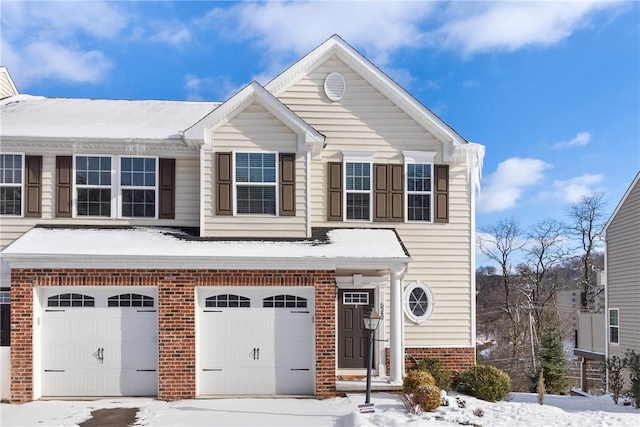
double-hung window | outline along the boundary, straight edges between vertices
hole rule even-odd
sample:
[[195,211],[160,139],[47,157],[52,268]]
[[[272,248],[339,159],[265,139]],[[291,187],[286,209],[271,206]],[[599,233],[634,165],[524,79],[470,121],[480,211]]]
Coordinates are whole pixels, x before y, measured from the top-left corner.
[[371,218],[371,162],[357,162],[345,161],[345,198],[346,220],[362,220],[369,221]]
[[405,197],[406,215],[405,217],[407,221],[433,222],[433,210],[434,160],[436,152],[403,152],[405,160],[405,166],[406,192]]
[[131,217],[156,218],[157,193],[157,166],[158,162],[157,158],[139,157],[120,157],[120,164],[121,217]]
[[432,164],[426,163],[409,163],[406,165],[407,193],[407,221],[431,221],[431,206],[432,184]]
[[620,344],[619,329],[619,309],[615,308],[611,308],[609,311],[609,342],[613,344]]
[[77,155],[74,158],[74,186],[75,216],[80,217],[89,216],[114,218],[156,218],[158,202],[158,158],[152,157]]
[[277,153],[257,153],[235,152],[235,206],[237,214],[255,214],[276,215],[277,199],[277,184],[278,180],[277,173]]
[[113,181],[112,158],[109,156],[75,156],[75,163],[76,207],[76,212],[78,216],[98,216],[111,217],[112,201],[112,179]]
[[22,211],[23,176],[24,162],[24,157],[20,154],[0,154],[0,215],[22,216]]

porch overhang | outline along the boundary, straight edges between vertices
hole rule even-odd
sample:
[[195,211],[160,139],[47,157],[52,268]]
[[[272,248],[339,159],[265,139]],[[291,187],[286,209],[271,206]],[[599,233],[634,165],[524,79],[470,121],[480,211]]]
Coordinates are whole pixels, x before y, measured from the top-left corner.
[[314,238],[308,239],[257,239],[229,240],[197,238],[175,229],[162,229],[142,227],[97,228],[57,227],[34,227],[2,251],[2,259],[13,268],[103,268],[126,269],[274,269],[278,270],[295,269],[316,270],[361,269],[395,270],[403,268],[412,261],[394,230],[386,229],[327,229],[324,233],[325,239]]

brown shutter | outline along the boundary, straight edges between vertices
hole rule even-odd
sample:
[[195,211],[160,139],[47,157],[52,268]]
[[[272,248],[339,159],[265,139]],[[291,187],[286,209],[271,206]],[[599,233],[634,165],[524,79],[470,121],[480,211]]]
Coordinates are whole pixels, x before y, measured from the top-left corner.
[[159,219],[175,219],[175,159],[161,158],[159,160]]
[[389,220],[393,222],[400,222],[404,221],[404,165],[401,164],[397,165],[388,165],[389,185],[389,196],[390,204],[389,211],[390,215]]
[[295,154],[287,153],[279,153],[279,169],[280,202],[279,216],[295,216]]
[[394,165],[374,164],[374,221],[385,222],[399,222],[403,221],[404,216],[403,201],[404,203],[403,184],[403,165]]
[[216,197],[216,215],[233,215],[232,185],[232,163],[231,159],[232,153],[227,152],[215,154]]
[[435,212],[434,223],[449,223],[449,165],[434,165],[435,185],[434,193],[435,207]]
[[72,156],[56,156],[56,217],[63,217],[68,218],[72,216],[72,211],[71,207],[72,199]]
[[42,215],[42,160],[43,160],[42,156],[25,156],[25,183],[26,191],[24,215],[27,217],[40,218]]
[[373,221],[377,221],[384,222],[389,221],[389,188],[388,165],[382,164],[373,164],[374,174],[374,190],[373,195],[374,199],[373,214]]
[[328,165],[328,192],[327,215],[327,221],[343,221],[343,209],[342,205],[343,201],[342,172],[342,162],[330,162]]

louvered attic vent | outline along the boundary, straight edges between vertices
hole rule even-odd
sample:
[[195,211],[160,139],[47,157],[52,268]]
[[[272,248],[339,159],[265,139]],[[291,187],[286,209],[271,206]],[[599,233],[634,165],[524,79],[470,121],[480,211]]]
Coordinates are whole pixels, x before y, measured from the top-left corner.
[[334,101],[338,101],[342,99],[345,93],[346,87],[346,83],[344,77],[340,73],[336,72],[331,72],[326,78],[324,84],[324,89],[327,96],[330,100]]

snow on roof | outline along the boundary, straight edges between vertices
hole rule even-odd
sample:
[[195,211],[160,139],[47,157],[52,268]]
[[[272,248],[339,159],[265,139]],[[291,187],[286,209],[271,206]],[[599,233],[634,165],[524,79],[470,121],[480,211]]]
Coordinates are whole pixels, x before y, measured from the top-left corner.
[[288,241],[264,240],[213,240],[194,238],[176,230],[139,227],[125,228],[54,228],[34,227],[2,251],[2,257],[9,261],[18,259],[51,256],[74,257],[137,258],[135,257],[162,259],[178,258],[203,259],[211,260],[216,258],[231,259],[325,259],[329,260],[344,259],[382,259],[406,262],[411,261],[394,230],[376,229],[333,229],[327,232],[327,241],[309,240]]
[[0,101],[0,118],[1,124],[0,137],[32,137],[110,139],[144,139],[163,140],[180,139],[178,131],[184,131],[218,106],[220,103],[204,102],[138,100],[121,100],[50,98],[19,95]]

